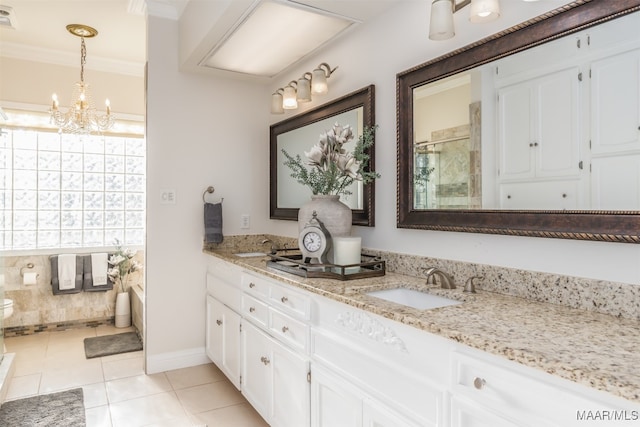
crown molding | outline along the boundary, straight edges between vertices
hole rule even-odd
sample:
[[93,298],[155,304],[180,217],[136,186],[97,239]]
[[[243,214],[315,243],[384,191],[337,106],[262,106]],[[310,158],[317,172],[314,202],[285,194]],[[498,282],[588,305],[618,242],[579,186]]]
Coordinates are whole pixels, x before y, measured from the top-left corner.
[[146,11],[148,15],[156,17],[174,20],[178,21],[186,5],[187,1],[182,0],[131,0],[132,2],[141,1],[146,1]]
[[[9,42],[2,42],[2,57],[4,57],[70,67],[78,67],[78,57],[77,53],[73,53]],[[144,77],[144,63],[125,61],[92,56],[90,63],[85,64],[85,68],[96,71],[140,77]]]

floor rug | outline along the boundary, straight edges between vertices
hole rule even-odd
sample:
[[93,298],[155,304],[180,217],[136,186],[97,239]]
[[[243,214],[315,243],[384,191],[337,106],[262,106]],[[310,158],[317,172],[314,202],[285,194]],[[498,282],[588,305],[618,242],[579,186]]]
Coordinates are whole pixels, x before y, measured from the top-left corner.
[[52,426],[61,427],[86,427],[85,411],[83,400],[83,391],[81,387],[71,390],[5,402],[0,408],[0,426],[7,427],[48,427]]
[[84,339],[85,354],[87,359],[142,350],[143,346],[141,341],[136,332],[128,332],[126,333],[87,338]]

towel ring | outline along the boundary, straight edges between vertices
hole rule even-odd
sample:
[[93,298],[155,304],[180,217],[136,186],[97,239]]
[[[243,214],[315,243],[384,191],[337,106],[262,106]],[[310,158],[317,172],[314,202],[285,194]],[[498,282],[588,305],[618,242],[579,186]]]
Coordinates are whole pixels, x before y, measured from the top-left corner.
[[[206,188],[206,189],[203,193],[202,197],[204,202],[206,203],[206,201],[205,196],[208,194],[206,193],[212,194],[215,192],[215,188],[212,186],[210,186]],[[225,199],[223,198],[222,197],[220,202],[221,202]]]

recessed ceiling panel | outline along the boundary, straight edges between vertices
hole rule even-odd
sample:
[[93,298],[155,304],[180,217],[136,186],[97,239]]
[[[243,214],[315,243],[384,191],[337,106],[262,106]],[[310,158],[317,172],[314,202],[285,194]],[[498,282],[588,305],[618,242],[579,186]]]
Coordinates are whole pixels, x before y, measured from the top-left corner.
[[213,68],[259,76],[270,77],[275,75],[336,36],[357,21],[293,3],[263,1],[258,4],[243,21],[238,24],[212,51],[203,65]]

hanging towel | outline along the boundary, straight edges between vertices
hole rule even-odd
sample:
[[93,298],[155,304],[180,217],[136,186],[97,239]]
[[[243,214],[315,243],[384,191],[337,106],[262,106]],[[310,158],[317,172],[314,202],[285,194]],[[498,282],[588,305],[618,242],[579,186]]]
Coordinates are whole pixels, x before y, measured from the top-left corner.
[[91,253],[91,260],[92,276],[93,286],[102,286],[107,284],[107,267],[108,263],[107,261],[108,257],[108,253]]
[[54,295],[75,293],[82,291],[83,279],[83,270],[84,266],[81,258],[76,260],[74,263],[75,279],[73,288],[67,289],[60,289],[58,254],[50,256],[51,272],[51,278],[52,292]]
[[76,254],[62,254],[58,256],[58,270],[59,290],[69,290],[75,288],[76,270]]
[[222,228],[223,224],[222,213],[222,202],[217,203],[204,203],[204,217],[205,239],[205,243],[221,243],[223,240]]
[[[107,276],[105,285],[95,285],[93,274],[93,259],[92,254],[88,255],[81,256],[82,261],[84,265],[84,270],[82,288],[85,292],[92,292],[105,291],[113,289],[113,283]],[[105,265],[107,265],[107,262],[105,258]],[[109,254],[106,254],[108,259]],[[105,270],[105,276],[106,274],[106,268]]]

